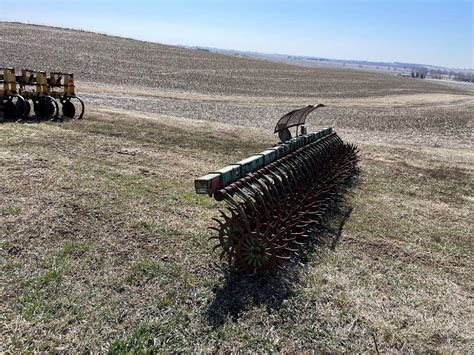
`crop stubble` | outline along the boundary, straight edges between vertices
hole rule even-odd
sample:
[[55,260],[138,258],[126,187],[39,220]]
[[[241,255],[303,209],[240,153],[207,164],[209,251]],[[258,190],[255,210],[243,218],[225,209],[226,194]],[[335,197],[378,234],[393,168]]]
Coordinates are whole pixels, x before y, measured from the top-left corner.
[[[471,243],[472,189],[472,90],[359,71],[305,68],[227,56],[82,32],[0,22],[1,40],[0,65],[75,72],[78,82],[78,92],[86,99],[87,113],[85,121],[59,124],[5,124],[0,127],[1,171],[0,204],[2,323],[2,350],[120,350],[161,348],[167,350],[275,350],[322,349],[330,351],[374,351],[374,339],[382,351],[472,351]],[[305,264],[282,278],[244,279],[230,273],[222,274],[223,264],[210,251],[207,226],[217,207],[212,200],[193,194],[192,178],[265,148],[275,140],[270,129],[282,114],[305,103],[328,103],[308,120],[313,127],[333,125],[342,136],[362,148],[362,171],[359,183],[350,191],[347,202],[352,212],[339,236],[340,214],[329,223],[320,244],[307,258]]]

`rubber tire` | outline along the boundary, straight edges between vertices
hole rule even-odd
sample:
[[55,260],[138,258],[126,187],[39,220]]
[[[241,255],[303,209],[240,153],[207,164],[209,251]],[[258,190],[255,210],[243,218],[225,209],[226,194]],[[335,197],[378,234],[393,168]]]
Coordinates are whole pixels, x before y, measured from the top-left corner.
[[17,119],[18,114],[18,110],[16,105],[11,101],[6,101],[3,105],[3,112],[4,120],[11,121]]
[[74,118],[75,116],[75,108],[74,104],[70,101],[65,101],[62,105],[62,112],[64,117],[70,118]]
[[52,118],[55,112],[55,107],[53,103],[49,100],[45,99],[43,99],[39,101],[37,105],[35,105],[35,114],[41,119],[48,119]]
[[25,101],[18,100],[16,103],[17,113],[17,118],[21,118],[25,116],[28,109],[28,103],[25,99]]

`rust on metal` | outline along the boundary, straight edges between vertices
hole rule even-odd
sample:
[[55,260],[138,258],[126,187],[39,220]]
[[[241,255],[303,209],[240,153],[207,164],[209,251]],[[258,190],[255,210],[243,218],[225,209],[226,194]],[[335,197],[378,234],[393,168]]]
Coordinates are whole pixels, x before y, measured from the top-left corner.
[[[196,180],[196,193],[207,193],[226,205],[219,210],[220,217],[214,219],[216,225],[209,227],[217,232],[210,238],[217,241],[215,249],[221,249],[221,257],[226,257],[232,266],[247,273],[258,273],[283,268],[286,263],[293,260],[299,255],[302,246],[309,242],[311,229],[320,224],[334,202],[343,191],[343,187],[357,170],[358,150],[354,145],[345,143],[330,127],[319,131],[294,138],[259,154],[268,157],[264,164],[242,165],[247,169],[238,178],[230,173],[236,164],[230,166]],[[292,111],[280,119],[282,129],[302,124],[309,113],[315,110],[318,106],[308,106],[299,110]],[[254,161],[249,158],[240,162]]]
[[310,227],[319,224],[334,200],[340,192],[340,188],[354,173],[358,159],[357,148],[344,142],[335,133],[323,138],[319,141],[303,147],[291,154],[245,177],[215,193],[215,199],[226,201],[226,207],[220,211],[221,218],[216,220],[219,226],[212,228],[218,231],[218,236],[210,238],[218,240],[217,247],[222,250],[222,255],[227,257],[231,265],[248,273],[261,272],[281,268],[284,263],[293,259],[299,255],[300,247],[308,242]]
[[302,125],[304,124],[308,115],[315,110],[320,107],[324,107],[324,104],[318,104],[316,105],[309,105],[303,108],[297,109],[290,112],[281,117],[275,126],[274,133],[277,133],[289,128]]

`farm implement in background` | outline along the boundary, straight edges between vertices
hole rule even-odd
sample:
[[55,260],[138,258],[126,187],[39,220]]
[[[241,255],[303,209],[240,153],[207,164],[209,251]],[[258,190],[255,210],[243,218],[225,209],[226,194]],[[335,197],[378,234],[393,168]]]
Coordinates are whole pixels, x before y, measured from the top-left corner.
[[20,119],[33,119],[42,120],[66,118],[73,118],[82,119],[84,114],[84,102],[75,94],[74,75],[70,73],[50,72],[49,75],[44,71],[38,71],[26,69],[22,69],[20,75],[16,75],[14,68],[0,68],[0,114],[5,121],[12,121]]
[[[247,273],[265,272],[274,269],[283,269],[283,264],[294,259],[309,240],[312,226],[321,222],[333,203],[339,196],[345,183],[353,176],[357,168],[358,150],[354,145],[344,143],[331,127],[308,133],[303,125],[309,113],[324,105],[309,106],[285,114],[278,122],[275,128],[282,142],[271,148],[201,177],[195,180],[195,189],[198,194],[207,194],[216,200],[227,202],[225,208],[219,210],[220,218],[213,219],[218,224],[210,228],[216,231],[216,236],[210,237],[218,241],[216,247],[221,249],[221,257],[226,255],[231,265]],[[301,128],[301,134],[292,139],[289,127]]]

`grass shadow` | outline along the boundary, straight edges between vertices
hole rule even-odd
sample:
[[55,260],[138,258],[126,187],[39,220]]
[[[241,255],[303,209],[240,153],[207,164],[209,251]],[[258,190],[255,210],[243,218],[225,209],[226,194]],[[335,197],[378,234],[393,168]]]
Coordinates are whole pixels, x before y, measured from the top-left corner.
[[344,197],[344,192],[351,188],[357,183],[358,175],[354,175],[341,190],[321,222],[310,226],[310,237],[307,244],[300,251],[300,255],[284,265],[285,271],[275,272],[259,275],[246,275],[230,267],[225,270],[223,286],[215,289],[215,295],[206,312],[207,319],[210,326],[214,328],[220,327],[227,321],[237,321],[243,313],[251,309],[264,305],[268,311],[278,310],[285,301],[294,295],[305,263],[317,260],[328,250],[334,251],[341,237],[345,223],[352,213],[352,208]]
[[242,313],[256,307],[265,305],[268,311],[279,309],[283,302],[294,294],[294,285],[298,281],[291,279],[298,275],[295,273],[288,273],[284,275],[275,274],[257,275],[250,276],[243,274],[236,270],[229,268],[224,272],[224,284],[222,287],[215,289],[215,296],[208,308],[206,314],[208,322],[213,328],[217,328],[221,326],[228,320],[235,322],[239,319]]
[[32,124],[38,124],[48,122],[62,123],[77,120],[77,119],[69,117],[63,116],[59,116],[56,118],[43,118],[36,116],[38,115],[33,115],[31,116],[23,117],[15,119],[8,120],[4,119],[0,116],[0,123],[11,123]]

